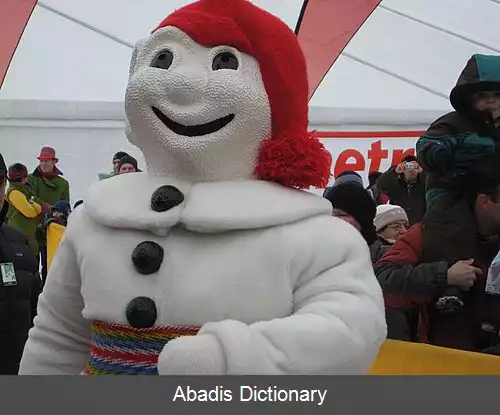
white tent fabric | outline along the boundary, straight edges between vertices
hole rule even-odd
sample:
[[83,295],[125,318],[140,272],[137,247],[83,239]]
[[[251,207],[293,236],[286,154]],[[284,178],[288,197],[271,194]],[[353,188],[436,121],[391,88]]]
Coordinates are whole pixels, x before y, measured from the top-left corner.
[[[58,149],[63,169],[73,183],[74,199],[81,197],[85,188],[95,180],[97,172],[109,169],[111,154],[116,150],[126,148],[137,154],[125,140],[123,130],[123,98],[133,44],[140,38],[145,37],[167,14],[190,1],[186,0],[105,0],[41,0],[37,4],[13,59],[0,94],[0,123],[1,151],[9,161],[21,161],[33,166],[39,146],[50,143]],[[448,95],[466,61],[475,53],[500,54],[500,0],[384,0],[356,35],[327,75],[311,100],[310,118],[311,128],[325,128],[333,130],[378,129],[399,125],[408,128],[423,128],[434,118],[450,109]],[[303,0],[252,0],[258,5],[277,15],[294,29]]]

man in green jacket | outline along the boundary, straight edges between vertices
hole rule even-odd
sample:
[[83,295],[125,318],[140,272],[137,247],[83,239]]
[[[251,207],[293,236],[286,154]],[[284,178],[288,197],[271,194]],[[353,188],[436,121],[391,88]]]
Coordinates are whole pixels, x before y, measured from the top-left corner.
[[[50,147],[43,147],[38,157],[39,165],[29,177],[29,182],[32,189],[35,201],[41,205],[44,213],[48,213],[56,202],[60,200],[70,201],[70,193],[68,181],[62,177],[62,173],[56,166],[59,160],[56,155],[56,151]],[[45,236],[39,232],[37,239],[39,244],[42,267],[42,278],[44,285],[47,277],[47,250]]]

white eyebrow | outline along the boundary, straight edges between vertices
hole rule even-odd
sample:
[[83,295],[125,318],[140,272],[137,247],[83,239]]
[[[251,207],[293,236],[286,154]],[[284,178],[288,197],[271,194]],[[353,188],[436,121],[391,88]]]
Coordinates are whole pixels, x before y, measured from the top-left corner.
[[146,43],[146,47],[148,47],[150,43],[172,40],[172,36],[176,42],[180,42],[184,44],[188,47],[193,47],[195,44],[194,40],[191,37],[181,30],[175,27],[171,26],[167,26],[160,29],[151,35],[148,39]]

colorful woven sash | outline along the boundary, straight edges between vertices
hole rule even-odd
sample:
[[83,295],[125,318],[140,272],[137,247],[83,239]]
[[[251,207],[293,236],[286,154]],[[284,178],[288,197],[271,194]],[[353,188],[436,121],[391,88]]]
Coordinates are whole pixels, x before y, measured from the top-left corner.
[[157,375],[157,364],[159,355],[167,343],[171,340],[181,336],[196,335],[200,328],[181,326],[163,326],[144,329],[137,329],[130,326],[95,321],[92,325],[91,357],[86,369],[86,375]]

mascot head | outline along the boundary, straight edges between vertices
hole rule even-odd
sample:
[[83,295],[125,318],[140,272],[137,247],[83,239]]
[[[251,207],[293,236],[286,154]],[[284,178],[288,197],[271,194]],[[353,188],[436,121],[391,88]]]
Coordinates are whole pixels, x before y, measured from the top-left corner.
[[127,134],[130,141],[142,150],[150,173],[157,175],[171,175],[194,182],[252,179],[265,180],[296,188],[325,187],[330,173],[331,157],[320,142],[308,133],[308,84],[305,58],[294,33],[280,20],[246,0],[200,0],[172,13],[154,30],[149,38],[138,42],[133,54],[125,102],[127,119]]

